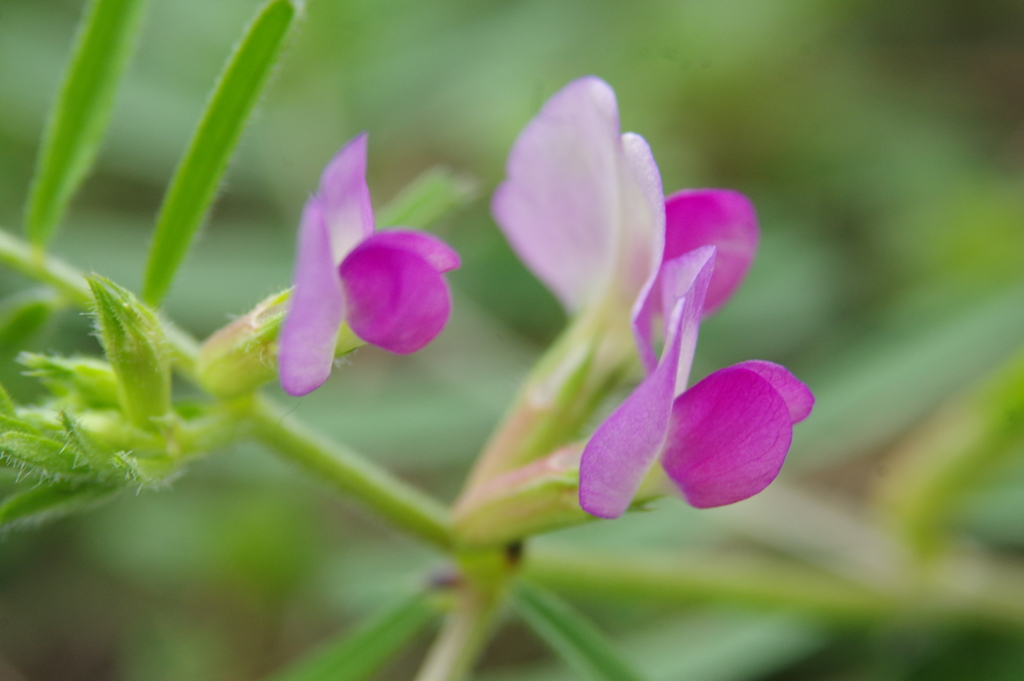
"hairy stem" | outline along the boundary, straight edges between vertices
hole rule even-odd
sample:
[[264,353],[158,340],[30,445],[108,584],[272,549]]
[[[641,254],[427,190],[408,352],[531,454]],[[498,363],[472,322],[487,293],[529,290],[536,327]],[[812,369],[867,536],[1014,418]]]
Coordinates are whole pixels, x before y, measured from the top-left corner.
[[[94,304],[91,292],[82,273],[62,260],[46,254],[0,228],[0,262],[29,278],[49,285],[70,303],[84,309],[88,309]],[[187,377],[194,379],[196,375],[195,367],[198,354],[198,344],[194,339],[167,319],[160,317],[161,326],[170,346],[175,366]]]

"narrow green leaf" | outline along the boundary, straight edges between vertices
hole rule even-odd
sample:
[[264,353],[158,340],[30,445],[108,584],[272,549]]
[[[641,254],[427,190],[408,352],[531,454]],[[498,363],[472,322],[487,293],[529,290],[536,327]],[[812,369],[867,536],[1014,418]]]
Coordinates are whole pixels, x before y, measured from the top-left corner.
[[423,172],[378,212],[377,223],[382,227],[399,226],[423,229],[454,208],[471,200],[478,194],[476,184],[472,179],[458,175],[443,167],[436,167]]
[[385,662],[405,643],[426,624],[436,612],[424,595],[417,595],[377,615],[352,634],[339,641],[331,643],[272,678],[272,681],[356,681],[367,677]]
[[0,503],[0,529],[15,525],[36,524],[85,510],[104,500],[111,498],[119,489],[118,487],[94,484],[76,485],[68,483],[59,483],[48,485],[41,485],[9,496]]
[[119,406],[117,377],[109,363],[91,357],[78,357],[68,358],[23,352],[17,356],[16,361],[29,369],[24,374],[38,379],[55,395],[63,397],[73,397],[83,408],[98,409],[111,409]]
[[176,272],[183,260],[214,197],[229,160],[250,115],[278,58],[285,39],[296,15],[295,0],[269,0],[260,11],[227,63],[188,148],[179,165],[166,193],[158,218],[144,278],[143,299],[151,305],[157,306],[167,293]]
[[640,677],[618,654],[603,634],[591,623],[555,595],[533,584],[520,581],[514,592],[515,602],[520,613],[534,631],[582,677],[596,681],[639,681]]
[[116,85],[128,61],[141,14],[142,0],[92,0],[82,20],[67,72],[58,98],[51,112],[38,157],[36,173],[26,207],[26,231],[31,242],[41,248],[49,241],[72,196],[91,166],[101,142],[113,103]]
[[89,475],[90,471],[79,458],[78,452],[64,443],[44,436],[36,435],[13,428],[21,428],[22,424],[14,420],[4,418],[4,428],[12,428],[0,436],[0,460],[7,466],[18,469],[26,474],[52,480],[74,477],[78,478]]

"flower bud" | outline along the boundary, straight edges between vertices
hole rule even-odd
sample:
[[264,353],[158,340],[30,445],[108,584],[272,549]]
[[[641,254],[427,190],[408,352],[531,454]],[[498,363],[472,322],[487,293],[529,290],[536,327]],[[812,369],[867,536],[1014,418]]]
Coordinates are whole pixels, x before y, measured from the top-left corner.
[[130,421],[138,426],[149,429],[156,427],[151,419],[167,414],[170,409],[171,375],[166,342],[159,322],[153,311],[141,303],[132,293],[101,276],[93,275],[87,279],[95,301],[94,314],[99,337],[117,379],[117,395],[121,408]]
[[[205,389],[221,398],[234,398],[250,393],[266,383],[277,378],[277,337],[286,314],[291,293],[290,289],[266,298],[248,313],[214,333],[205,341],[200,350],[198,368],[200,381]],[[336,341],[335,356],[341,356],[365,344],[351,330],[347,324],[342,324]]]

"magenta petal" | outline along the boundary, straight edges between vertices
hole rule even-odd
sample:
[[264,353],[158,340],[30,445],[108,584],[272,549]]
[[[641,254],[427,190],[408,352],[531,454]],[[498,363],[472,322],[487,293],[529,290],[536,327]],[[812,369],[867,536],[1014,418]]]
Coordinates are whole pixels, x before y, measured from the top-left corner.
[[709,285],[713,278],[714,265],[716,261],[716,249],[711,245],[691,251],[665,263],[661,269],[660,277],[663,313],[666,318],[680,299],[685,301],[677,333],[679,337],[676,381],[673,397],[683,392],[686,388],[698,339],[700,322]]
[[425,260],[439,273],[443,273],[458,268],[460,264],[460,258],[456,251],[439,238],[426,232],[400,229],[390,229],[378,233],[373,238],[375,243],[379,245],[387,245],[413,252],[417,254]]
[[597,429],[588,442],[582,455],[579,477],[579,499],[581,507],[590,514],[604,518],[618,518],[628,509],[642,480],[658,457],[668,432],[679,352],[679,334],[685,301],[680,300],[672,315],[669,326],[670,334],[659,365]]
[[762,360],[749,360],[735,365],[753,371],[768,381],[786,402],[791,415],[792,423],[797,423],[805,419],[811,413],[815,399],[809,388],[782,365]]
[[732,190],[703,189],[677,192],[666,199],[666,231],[664,257],[665,262],[700,246],[713,245],[718,249],[714,274],[705,304],[705,314],[711,314],[728,300],[742,281],[750,267],[758,245],[759,233],[757,218],[752,203],[743,195]]
[[743,500],[763,490],[778,475],[792,440],[792,422],[787,404],[771,383],[756,372],[738,365],[719,370],[698,383],[677,398],[672,408],[672,427],[662,461],[665,471],[680,488],[687,501],[697,508],[715,507]]
[[681,352],[678,372],[680,379],[677,383],[677,393],[685,388],[695,349],[706,292],[713,273],[716,251],[712,245],[687,253],[663,264],[654,280],[654,285],[634,306],[632,318],[633,333],[643,365],[648,373],[654,370],[656,359],[652,340],[653,322],[657,310],[666,318],[680,298],[687,298],[679,332],[681,339]]
[[319,201],[315,198],[307,201],[300,225],[294,277],[294,288],[290,300],[288,313],[278,338],[279,377],[284,391],[295,396],[304,395],[319,387],[329,376],[333,361],[337,334],[344,315],[344,299],[340,280],[332,258],[328,234]]
[[345,258],[340,268],[348,310],[346,320],[354,332],[363,340],[398,354],[413,353],[428,344],[443,328],[449,316],[451,307],[450,293],[447,284],[432,263],[415,250],[397,244],[385,231],[366,239]]
[[321,203],[331,242],[331,250],[335,264],[339,263],[357,244],[374,233],[374,219],[369,190],[365,179],[367,156],[367,133],[361,133],[340,149],[325,168],[321,176],[317,197]]
[[494,192],[491,211],[516,254],[544,282],[570,311],[578,309],[591,298],[602,294],[614,273],[621,215],[619,201],[620,164],[622,152],[616,101],[613,90],[597,77],[585,77],[572,82],[551,97],[521,132],[510,153],[506,168],[507,179]]

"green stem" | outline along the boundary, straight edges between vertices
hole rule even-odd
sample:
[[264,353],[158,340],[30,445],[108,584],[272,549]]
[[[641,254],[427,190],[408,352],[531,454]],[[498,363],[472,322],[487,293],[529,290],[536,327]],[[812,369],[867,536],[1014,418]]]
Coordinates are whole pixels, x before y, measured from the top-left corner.
[[538,549],[528,552],[523,575],[562,592],[662,603],[729,603],[764,609],[790,609],[829,619],[845,621],[872,621],[890,616],[899,606],[892,596],[796,563],[754,555],[738,556],[681,555],[593,552],[584,550]]
[[909,579],[903,588],[888,590],[866,587],[798,563],[762,556],[736,556],[645,554],[612,554],[576,549],[531,550],[523,567],[524,576],[562,592],[605,599],[616,598],[632,601],[646,601],[660,605],[705,603],[737,605],[768,610],[788,610],[839,623],[866,624],[907,617],[923,621],[945,620],[1024,628],[1024,575],[1019,568],[982,556],[953,555],[936,568],[937,578],[926,585]]
[[[82,273],[62,260],[46,254],[0,228],[0,262],[29,278],[49,285],[69,302],[80,308],[89,309],[93,303],[91,292]],[[195,379],[198,344],[192,337],[168,320],[161,318],[160,322],[172,352],[175,365],[182,373],[191,379]]]
[[610,306],[598,306],[580,313],[539,361],[524,383],[512,407],[491,437],[477,461],[467,481],[464,496],[499,476],[545,456],[574,439],[605,397],[620,383],[636,363],[636,353],[629,325],[622,323],[629,315],[615,314],[616,309]]
[[330,441],[311,431],[287,414],[286,410],[261,396],[257,396],[253,403],[250,419],[257,439],[357,500],[394,524],[444,549],[450,549],[453,544],[450,520],[446,509],[436,501],[382,469],[371,464],[350,449]]
[[[314,434],[266,398],[256,397],[247,413],[240,417],[249,421],[257,438],[357,499],[395,524],[445,549],[452,545],[450,523],[446,510],[431,498],[366,461],[350,450]],[[30,278],[50,285],[72,304],[87,309],[93,304],[91,292],[81,272],[57,258],[47,255],[0,228],[0,262]],[[197,383],[198,344],[188,333],[161,317],[160,322],[171,349],[176,367],[187,377]]]
[[490,595],[471,589],[465,589],[459,594],[454,608],[445,619],[443,626],[415,681],[462,681],[468,675],[490,637],[494,617],[498,609],[499,602]]
[[489,641],[511,578],[518,567],[518,551],[501,550],[465,551],[457,555],[460,571],[454,606],[446,618],[441,630],[417,676],[415,681],[461,681],[467,677]]
[[878,489],[879,507],[888,526],[913,553],[924,569],[940,557],[949,544],[947,528],[950,517],[965,494],[973,488],[981,477],[998,467],[1003,459],[1014,454],[1024,439],[1024,350],[966,394],[947,404],[902,440],[889,459],[890,470]]

